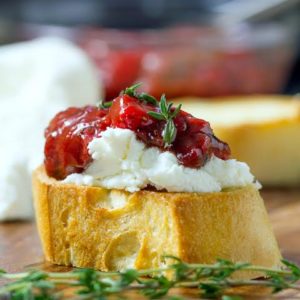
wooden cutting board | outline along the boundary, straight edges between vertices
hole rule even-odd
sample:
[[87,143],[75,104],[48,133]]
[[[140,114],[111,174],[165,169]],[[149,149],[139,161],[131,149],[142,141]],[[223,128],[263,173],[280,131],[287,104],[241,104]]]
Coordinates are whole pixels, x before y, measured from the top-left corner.
[[[265,200],[266,206],[269,212],[270,218],[281,250],[284,257],[299,264],[300,264],[300,187],[299,189],[289,190],[285,189],[279,190],[266,190],[262,191],[262,195]],[[0,224],[0,267],[10,272],[15,272],[20,271],[29,266],[43,267],[46,263],[43,263],[43,255],[34,222],[9,222]],[[289,291],[281,295],[279,299],[290,299],[296,296],[300,300],[300,295],[291,294]],[[189,298],[193,297],[193,291],[185,291],[184,294]],[[258,299],[270,299],[270,296],[264,296]]]

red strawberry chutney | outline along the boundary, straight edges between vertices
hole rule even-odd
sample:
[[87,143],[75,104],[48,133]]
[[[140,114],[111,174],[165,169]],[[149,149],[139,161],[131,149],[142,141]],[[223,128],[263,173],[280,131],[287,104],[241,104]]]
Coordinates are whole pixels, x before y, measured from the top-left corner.
[[[134,96],[123,94],[113,100],[110,108],[99,108],[95,106],[87,106],[80,108],[71,108],[59,113],[53,118],[45,132],[46,141],[44,150],[45,154],[44,164],[48,175],[57,179],[63,179],[68,175],[72,173],[80,173],[84,171],[92,161],[92,159],[88,151],[88,144],[96,137],[101,137],[101,132],[106,130],[107,127],[129,129],[135,132],[137,138],[141,141],[148,147],[157,147],[163,151],[171,151],[176,155],[178,162],[186,167],[195,168],[200,168],[214,155],[224,160],[228,159],[230,155],[230,150],[228,145],[215,137],[211,128],[208,122],[194,117],[188,113],[180,110],[173,119],[173,123],[176,128],[173,143],[166,144],[163,138],[163,135],[166,124],[166,120],[160,120],[148,114],[149,111],[160,113],[160,106],[139,99]],[[176,110],[172,107],[170,110],[171,113]]]

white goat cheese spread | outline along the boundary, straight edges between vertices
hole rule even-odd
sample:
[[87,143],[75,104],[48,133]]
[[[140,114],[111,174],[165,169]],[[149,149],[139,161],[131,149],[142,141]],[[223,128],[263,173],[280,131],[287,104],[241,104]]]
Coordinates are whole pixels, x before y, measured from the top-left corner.
[[255,179],[246,163],[240,162],[234,159],[223,160],[213,156],[203,167],[198,169],[185,167],[178,163],[176,156],[172,153],[168,151],[161,152],[157,147],[148,147],[142,142],[137,139],[135,133],[129,129],[112,128],[108,128],[100,138],[95,138],[88,144],[88,149],[93,161],[87,169],[81,174],[71,174],[64,179],[63,183],[74,183],[80,185],[87,185],[100,186],[111,189],[122,189],[131,192],[136,192],[150,185],[159,190],[165,189],[170,192],[218,192],[225,188],[244,186],[250,184],[256,184]]
[[43,161],[43,147],[44,143],[43,132],[49,121],[56,113],[70,106],[80,106],[96,102],[99,98],[100,87],[96,71],[86,55],[82,51],[65,40],[54,38],[45,38],[37,40],[0,47],[0,119],[2,126],[0,133],[1,146],[0,151],[0,221],[12,219],[25,219],[33,217],[31,186],[31,171]]

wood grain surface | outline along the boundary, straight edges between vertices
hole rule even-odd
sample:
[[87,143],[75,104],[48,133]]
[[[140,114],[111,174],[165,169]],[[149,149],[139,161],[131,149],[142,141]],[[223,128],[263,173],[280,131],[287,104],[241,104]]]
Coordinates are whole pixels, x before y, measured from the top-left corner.
[[[262,195],[265,200],[266,206],[269,212],[270,217],[280,248],[284,257],[297,263],[300,264],[300,189],[291,190],[283,189],[281,190],[263,190]],[[43,262],[43,256],[39,240],[34,222],[8,222],[0,224],[0,267],[10,272],[17,272],[33,266],[38,267],[50,267]],[[300,299],[300,295],[288,292],[275,297],[282,299]],[[193,291],[183,291],[187,298],[193,298]],[[271,296],[266,295],[258,299],[270,299]],[[258,293],[261,295],[264,293]]]

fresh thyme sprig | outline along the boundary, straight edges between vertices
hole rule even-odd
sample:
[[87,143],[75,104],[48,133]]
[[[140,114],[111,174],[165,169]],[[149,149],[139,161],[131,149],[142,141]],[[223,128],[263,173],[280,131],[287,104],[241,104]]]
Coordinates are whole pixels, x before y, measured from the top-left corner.
[[149,111],[148,114],[152,117],[158,120],[162,120],[166,121],[166,122],[162,135],[163,135],[163,139],[165,143],[165,147],[168,147],[175,140],[177,132],[177,130],[173,120],[176,117],[180,110],[182,105],[181,104],[177,107],[175,109],[172,107],[174,103],[167,103],[164,93],[161,97],[159,104],[159,112],[157,112]]
[[[286,260],[283,260],[284,269],[275,269],[256,266],[245,263],[233,263],[227,260],[219,260],[213,264],[188,264],[173,256],[166,256],[165,259],[171,259],[175,262],[168,266],[156,269],[142,270],[129,269],[122,272],[102,272],[89,269],[81,269],[70,272],[58,273],[46,272],[35,270],[29,272],[10,274],[0,271],[0,277],[11,281],[0,288],[0,299],[6,296],[13,300],[25,300],[29,299],[42,300],[47,300],[62,299],[67,293],[72,295],[72,298],[83,300],[84,299],[105,299],[109,296],[114,295],[120,295],[127,291],[136,291],[151,299],[157,299],[168,295],[170,291],[176,288],[192,288],[199,291],[199,297],[219,298],[222,297],[222,300],[238,300],[243,299],[238,295],[228,294],[228,289],[235,287],[253,286],[258,287],[267,287],[271,289],[274,294],[286,289],[293,289],[300,290],[300,286],[296,284],[300,279],[300,268],[296,265]],[[251,271],[259,272],[269,278],[262,280],[237,280],[230,278],[233,273]],[[149,275],[153,277],[146,277]]]

